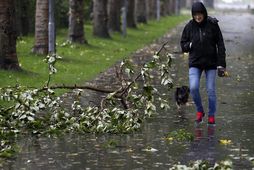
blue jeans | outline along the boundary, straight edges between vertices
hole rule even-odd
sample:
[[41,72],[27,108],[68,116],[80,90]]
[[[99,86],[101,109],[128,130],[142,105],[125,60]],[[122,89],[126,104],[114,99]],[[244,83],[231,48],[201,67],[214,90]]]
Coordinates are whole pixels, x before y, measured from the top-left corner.
[[[200,94],[199,90],[200,84],[200,80],[203,70],[195,67],[191,67],[190,69],[189,67],[189,78],[190,92],[196,107],[196,110],[199,112],[204,112],[204,111]],[[206,92],[207,90],[209,108],[208,115],[210,116],[214,116],[216,111],[216,91],[215,87],[216,83],[216,69],[212,69],[210,70],[204,70],[205,71],[206,81]]]

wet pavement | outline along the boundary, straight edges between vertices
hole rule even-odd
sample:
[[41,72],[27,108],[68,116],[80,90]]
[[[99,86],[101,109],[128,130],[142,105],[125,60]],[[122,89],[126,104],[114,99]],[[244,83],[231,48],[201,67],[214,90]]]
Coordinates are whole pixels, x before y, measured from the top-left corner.
[[[21,153],[15,158],[6,162],[3,169],[68,169],[113,169],[117,170],[122,169],[134,169],[138,170],[149,169],[168,169],[178,162],[182,164],[187,164],[192,161],[199,160],[207,160],[211,165],[222,160],[229,159],[233,161],[233,168],[237,170],[250,169],[254,169],[254,128],[253,124],[254,120],[254,47],[254,15],[246,13],[223,13],[215,16],[221,21],[219,23],[223,34],[227,51],[227,68],[231,77],[225,78],[217,78],[217,82],[218,112],[216,118],[216,127],[207,127],[206,122],[198,128],[194,127],[195,112],[193,104],[184,107],[178,111],[173,100],[173,95],[174,91],[172,89],[172,99],[169,99],[171,109],[166,112],[162,112],[154,117],[147,119],[140,130],[131,134],[87,134],[81,135],[69,134],[66,136],[57,138],[35,137],[22,138],[19,142],[21,149]],[[175,52],[173,64],[173,70],[172,75],[174,76],[175,86],[188,85],[188,78],[187,57],[179,54],[179,40],[184,23],[179,26],[170,32],[158,41],[142,50],[137,51],[134,55],[143,56],[152,55],[153,51],[159,48],[163,42],[170,40],[168,47],[170,51]],[[165,134],[179,129],[183,129],[193,135],[195,139],[191,142],[177,142],[165,140]],[[204,78],[202,78],[201,91],[204,101],[207,101],[204,85]],[[87,102],[86,98],[95,95],[92,93],[85,93],[83,102]],[[227,143],[221,143],[222,140],[231,141]],[[95,82],[101,80],[100,74]],[[204,103],[207,109],[207,102]]]

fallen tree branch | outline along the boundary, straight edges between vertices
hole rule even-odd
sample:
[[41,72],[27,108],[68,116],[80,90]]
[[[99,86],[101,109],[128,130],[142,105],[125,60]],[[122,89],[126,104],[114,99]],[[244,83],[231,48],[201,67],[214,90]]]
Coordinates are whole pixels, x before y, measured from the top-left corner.
[[86,89],[95,91],[105,93],[112,93],[116,91],[114,90],[104,89],[92,86],[86,85],[82,86],[78,85],[71,86],[65,85],[54,85],[49,87],[45,87],[41,90],[50,89]]
[[164,43],[158,51],[159,52],[154,53],[157,55],[159,55],[161,51],[165,48],[165,45],[170,41],[168,41]]
[[[142,75],[141,71],[133,80],[128,83],[124,83],[125,84],[124,87],[122,82],[120,88],[116,90],[106,89],[101,88],[89,85],[63,85],[55,85],[49,86],[50,80],[50,75],[46,86],[38,90],[40,91],[44,91],[50,89],[73,89],[71,90],[78,89],[85,89],[94,91],[98,92],[107,93],[109,94],[112,93],[112,96],[110,97],[114,97],[120,99],[120,101],[125,109],[128,109],[128,105],[125,97],[124,96],[132,86]],[[123,70],[117,71],[117,66],[116,68],[116,76],[119,80],[120,82],[125,81],[122,74],[123,74]],[[164,48],[165,50],[165,46],[168,42],[169,41],[165,42],[155,54],[155,55],[159,55]],[[107,96],[106,98],[102,99],[100,104],[101,110],[104,106],[105,100],[107,100]]]

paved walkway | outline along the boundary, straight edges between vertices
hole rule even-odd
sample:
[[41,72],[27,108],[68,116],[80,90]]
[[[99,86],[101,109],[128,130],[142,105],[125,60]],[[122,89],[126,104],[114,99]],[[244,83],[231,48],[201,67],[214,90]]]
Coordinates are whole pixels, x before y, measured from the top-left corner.
[[[196,129],[194,126],[194,106],[192,105],[184,108],[182,112],[177,112],[173,99],[168,100],[173,108],[167,112],[161,113],[157,116],[147,120],[141,130],[132,134],[113,135],[111,134],[99,134],[71,135],[55,139],[44,138],[22,139],[25,141],[20,141],[22,148],[22,152],[16,159],[12,161],[6,169],[97,169],[129,169],[135,169],[139,170],[148,169],[169,169],[174,163],[180,162],[186,164],[193,160],[202,159],[207,160],[212,164],[219,161],[227,159],[233,160],[234,165],[234,169],[250,169],[254,166],[251,160],[254,156],[254,130],[253,126],[254,118],[254,107],[253,107],[254,95],[254,16],[246,13],[239,14],[235,13],[226,13],[216,15],[220,24],[225,41],[227,50],[227,60],[228,70],[231,76],[228,78],[218,78],[217,82],[218,92],[218,102],[217,125],[215,128],[211,129],[204,124],[201,128]],[[179,52],[179,41],[183,24],[178,27],[153,44],[133,54],[142,62],[162,45],[165,41],[171,40],[167,48],[173,52]],[[173,66],[173,73],[176,86],[186,84],[188,84],[188,76],[187,57],[176,53]],[[162,138],[168,133],[179,129],[184,129],[195,136],[194,142],[181,144],[168,142]],[[113,71],[110,68],[109,71],[101,75],[91,83],[103,84],[103,80],[107,79],[114,82],[112,75]],[[95,93],[85,92],[83,103],[89,103],[96,101]],[[104,145],[113,140],[117,142],[117,146],[113,148],[108,148]],[[231,140],[231,144],[227,145],[219,144],[221,139]],[[206,101],[204,85],[202,87],[202,97]],[[153,147],[155,152],[146,152],[147,147]],[[71,94],[68,99],[71,99]]]

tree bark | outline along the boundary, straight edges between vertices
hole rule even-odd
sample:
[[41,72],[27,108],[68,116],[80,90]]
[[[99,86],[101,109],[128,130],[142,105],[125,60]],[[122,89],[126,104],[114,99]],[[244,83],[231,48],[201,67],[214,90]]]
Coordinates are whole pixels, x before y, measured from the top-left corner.
[[161,9],[162,16],[166,16],[169,15],[169,0],[165,0],[161,2],[161,8],[162,10]]
[[36,3],[36,7],[35,26],[35,44],[32,50],[32,52],[36,53],[37,54],[47,54],[48,52],[48,0],[37,0]]
[[70,42],[75,42],[83,44],[83,43],[87,43],[87,42],[84,35],[84,1],[82,0],[69,0],[69,34],[68,34]]
[[169,0],[169,13],[170,15],[175,14],[175,0]]
[[15,10],[15,5],[13,0],[1,0],[0,5],[0,10],[1,8],[0,15],[0,69],[5,69],[20,70],[19,64],[16,52],[16,41],[17,35],[16,37]]
[[147,1],[145,0],[137,0],[136,3],[136,10],[137,18],[137,22],[141,23],[145,23],[146,24],[148,19],[147,18]]
[[119,0],[109,0],[108,7],[108,19],[109,17],[108,25],[109,31],[114,31],[121,32],[121,22],[120,24],[121,16],[121,12],[122,2]]
[[93,34],[96,36],[104,38],[110,38],[110,36],[108,30],[108,23],[107,6],[107,0],[94,0],[93,9]]
[[28,35],[29,31],[29,24],[30,26],[29,17],[29,4],[30,6],[29,0],[16,0],[15,3],[16,1],[15,7],[16,5],[16,22],[17,36],[22,35],[20,36],[24,36]]
[[127,26],[131,28],[135,28],[137,27],[136,22],[135,6],[135,0],[128,0],[128,4],[127,15]]
[[148,18],[151,19],[155,19],[156,17],[156,10],[157,12],[156,5],[156,0],[148,0],[147,2],[147,6]]

